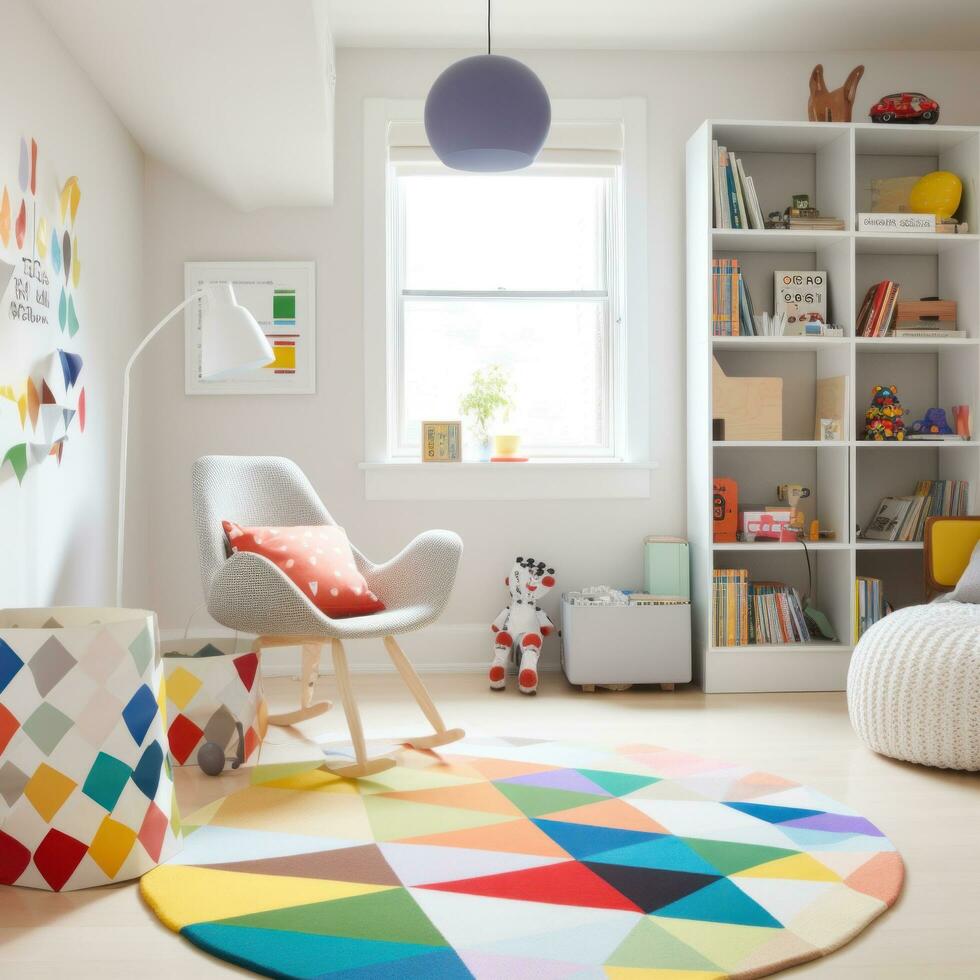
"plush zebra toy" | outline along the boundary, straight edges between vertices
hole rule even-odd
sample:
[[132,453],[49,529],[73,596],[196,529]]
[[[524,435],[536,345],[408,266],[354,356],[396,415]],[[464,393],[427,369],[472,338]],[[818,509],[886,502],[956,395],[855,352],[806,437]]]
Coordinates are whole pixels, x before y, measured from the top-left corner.
[[497,691],[505,687],[508,660],[513,660],[517,666],[519,690],[525,694],[535,694],[538,682],[537,666],[543,638],[551,634],[555,628],[548,615],[540,609],[538,602],[555,584],[554,569],[531,558],[517,557],[505,583],[509,588],[511,597],[509,605],[498,615],[491,626],[494,637],[493,659],[489,671],[490,688]]

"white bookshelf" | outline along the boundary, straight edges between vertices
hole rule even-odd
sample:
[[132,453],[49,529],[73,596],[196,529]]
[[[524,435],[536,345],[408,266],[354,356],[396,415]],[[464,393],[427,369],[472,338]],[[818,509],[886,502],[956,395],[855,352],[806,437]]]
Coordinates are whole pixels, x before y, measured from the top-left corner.
[[[883,496],[910,493],[918,479],[962,479],[970,483],[970,513],[976,513],[980,468],[980,252],[977,188],[980,181],[980,127],[706,121],[687,143],[687,248],[688,536],[690,540],[696,674],[706,692],[843,690],[854,636],[854,579],[859,574],[882,578],[887,598],[897,607],[922,601],[922,544],[865,541],[857,536]],[[815,606],[829,617],[840,640],[798,645],[718,646],[711,635],[711,580],[713,568],[745,567],[754,579],[784,580],[803,591],[807,584],[806,560],[799,544],[714,543],[712,537],[712,483],[717,475],[736,479],[741,503],[773,503],[777,482],[803,483],[814,491],[804,510],[837,533],[835,540],[808,544]],[[711,337],[711,259],[716,256],[738,257],[757,311],[772,310],[772,272],[777,269],[827,269],[830,319],[846,328],[844,338]],[[923,174],[936,169],[953,170],[965,183],[961,213],[972,233],[961,235],[856,233],[856,212],[869,211],[871,178]],[[843,232],[713,229],[712,139],[736,153],[755,182],[763,213],[784,209],[793,193],[809,193],[822,214],[844,218]],[[731,374],[783,377],[783,441],[715,442],[712,438],[711,372],[713,356]],[[958,328],[967,331],[965,338],[854,338],[856,311],[869,285],[886,277],[900,281],[904,300],[933,294],[958,301]],[[869,443],[861,440],[865,413],[875,384],[897,384],[907,423],[921,417],[927,407],[969,403],[973,408],[974,440],[960,443]],[[841,442],[814,442],[812,436],[816,379],[841,375],[848,377],[848,418]]]

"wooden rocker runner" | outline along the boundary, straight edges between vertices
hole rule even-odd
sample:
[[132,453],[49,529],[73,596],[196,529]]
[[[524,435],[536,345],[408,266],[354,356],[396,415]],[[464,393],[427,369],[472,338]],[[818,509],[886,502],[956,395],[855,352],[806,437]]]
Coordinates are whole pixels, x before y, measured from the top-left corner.
[[433,749],[465,737],[462,728],[447,728],[423,682],[394,637],[435,623],[449,598],[462,550],[462,542],[452,531],[434,530],[421,534],[388,563],[373,564],[351,545],[357,568],[373,592],[385,603],[384,611],[334,620],[316,608],[274,562],[250,551],[229,552],[221,521],[253,526],[304,527],[336,524],[303,472],[292,461],[278,457],[207,456],[197,460],[193,467],[194,503],[203,586],[210,615],[225,627],[259,636],[259,647],[302,646],[302,682],[298,710],[269,716],[270,725],[288,726],[322,715],[331,708],[331,701],[314,701],[322,647],[329,642],[338,690],[349,728],[356,761],[348,765],[322,767],[343,777],[358,778],[381,772],[397,764],[386,755],[369,759],[359,710],[353,689],[344,640],[381,638],[394,665],[434,731],[405,741],[417,749]]

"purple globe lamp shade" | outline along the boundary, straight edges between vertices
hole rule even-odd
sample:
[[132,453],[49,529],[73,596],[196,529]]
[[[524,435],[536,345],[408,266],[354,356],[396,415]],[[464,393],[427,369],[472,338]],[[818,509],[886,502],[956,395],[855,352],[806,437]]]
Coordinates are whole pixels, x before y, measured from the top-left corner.
[[537,75],[520,61],[506,56],[486,54],[462,59],[444,70],[432,86],[425,103],[424,122],[429,143],[440,160],[451,169],[474,172],[501,172],[522,169],[533,163],[544,144],[551,125],[551,107],[547,92]]

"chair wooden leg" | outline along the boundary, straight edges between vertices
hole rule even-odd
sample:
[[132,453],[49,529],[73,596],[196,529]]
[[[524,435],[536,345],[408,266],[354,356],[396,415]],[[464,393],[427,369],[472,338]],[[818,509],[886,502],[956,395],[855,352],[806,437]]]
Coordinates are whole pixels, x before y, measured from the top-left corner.
[[408,744],[417,749],[428,749],[451,743],[465,737],[465,731],[459,728],[447,729],[444,722],[423,682],[402,649],[393,636],[385,636],[384,641],[387,652],[405,684],[416,700],[434,730],[434,734],[406,740]]
[[395,760],[387,757],[368,759],[365,740],[360,715],[353,692],[346,654],[342,642],[338,639],[332,639],[332,655],[336,682],[345,713],[355,753],[356,763],[337,766],[324,764],[323,768],[337,775],[350,778],[357,778],[372,775],[386,770],[395,766]]
[[319,676],[319,667],[322,643],[302,643],[302,667],[300,699],[300,706],[298,710],[269,716],[267,723],[281,727],[288,726],[324,714],[333,705],[327,700],[313,704],[316,684]]

